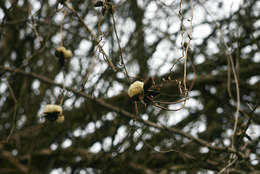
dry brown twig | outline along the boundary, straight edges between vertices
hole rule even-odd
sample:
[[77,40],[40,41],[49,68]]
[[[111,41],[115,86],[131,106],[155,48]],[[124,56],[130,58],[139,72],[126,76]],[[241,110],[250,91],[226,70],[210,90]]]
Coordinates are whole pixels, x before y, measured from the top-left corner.
[[[136,119],[136,120],[141,122],[146,125],[152,127],[162,130],[174,133],[174,134],[178,134],[187,138],[203,146],[205,146],[212,150],[217,151],[237,154],[240,158],[244,159],[244,154],[231,148],[221,147],[219,147],[212,145],[204,140],[199,138],[197,138],[181,130],[175,128],[169,127],[152,122],[148,120],[144,120],[141,118],[124,110],[121,108],[110,104],[101,99],[94,98],[94,97],[87,94],[81,91],[79,91],[71,87],[66,87],[65,85],[65,89],[75,94],[96,102],[102,106],[110,110],[114,111],[123,115],[129,118],[130,119]],[[31,78],[37,79],[44,83],[45,83],[62,88],[63,86],[62,84],[54,82],[54,81],[44,76],[37,74],[23,71],[18,69],[14,69],[7,67],[1,66],[0,64],[0,70],[5,70],[9,72],[16,72],[17,74],[25,76]]]
[[63,104],[66,91],[65,86],[65,80],[66,76],[64,70],[63,73],[63,80],[61,92],[60,96],[61,94],[60,101],[59,105],[62,106]]
[[122,50],[120,45],[120,41],[118,35],[116,27],[115,16],[114,18],[114,13],[112,13],[113,25],[114,30],[116,37],[120,53],[121,63],[124,69],[124,72],[127,78],[128,82],[130,82],[130,79],[127,71],[126,66],[124,62]]
[[[182,38],[181,42],[182,52],[182,56],[175,60],[171,68],[170,69],[170,74],[171,74],[174,67],[181,59],[184,59],[184,64],[183,81],[183,85],[184,89],[182,90],[181,86],[179,86],[180,93],[183,94],[184,94],[184,99],[183,99],[179,101],[184,103],[183,104],[181,108],[177,109],[171,109],[171,110],[161,106],[156,106],[158,107],[165,110],[172,111],[176,111],[180,110],[184,108],[188,99],[188,94],[195,82],[196,78],[196,74],[194,65],[191,63],[192,65],[194,77],[193,81],[189,89],[187,87],[187,65],[188,55],[190,48],[190,43],[192,39],[193,25],[193,4],[192,0],[190,0],[191,12],[191,16],[189,20],[190,22],[190,29],[188,35],[188,40],[186,43],[184,40],[185,29],[184,22],[184,16],[182,10],[182,4],[183,0],[180,0],[179,7],[179,13],[181,24],[181,38]],[[173,103],[178,103],[178,101]]]
[[232,161],[219,172],[217,173],[219,174],[223,173],[227,170],[238,161],[238,160],[237,156],[234,160],[233,158],[233,161]]
[[[239,82],[237,70],[234,64],[233,59],[233,58],[230,51],[229,52],[229,48],[224,38],[224,34],[223,30],[219,27],[221,35],[220,33],[220,35],[221,39],[224,44],[226,50],[227,58],[227,59],[230,63],[232,72],[234,77],[236,89],[236,99],[237,101],[236,106],[235,119],[233,129],[232,139],[231,144],[231,148],[235,150],[235,140],[237,131],[238,121],[240,106],[240,95]],[[236,162],[232,161],[231,163],[231,161],[233,158],[233,154],[231,154],[230,157],[229,164],[233,164]],[[229,168],[231,165],[227,168],[228,172],[226,173],[229,173]]]
[[17,110],[17,106],[18,102],[16,98],[13,90],[8,81],[6,82],[7,84],[7,86],[9,90],[10,95],[14,103],[13,119],[12,126],[12,127],[8,136],[6,140],[7,144],[8,143],[10,139],[13,134],[14,131],[16,127],[16,120]]
[[[124,64],[123,53],[121,46],[120,45],[120,41],[117,30],[115,17],[114,15],[114,11],[115,13],[114,7],[111,1],[97,1],[94,7],[102,7],[102,10],[101,10],[103,17],[107,11],[111,14],[112,18],[113,27],[116,38],[119,51],[119,54],[121,62],[120,66],[123,66],[124,71],[123,71],[126,77],[128,82],[130,82],[130,80],[125,63]],[[102,20],[99,20],[98,25],[98,33],[100,33],[100,21]]]
[[63,13],[63,18],[60,25],[60,29],[61,39],[60,46],[64,46],[64,38],[63,31],[64,21],[67,13],[66,12],[64,8]]
[[[95,65],[95,61],[94,63],[95,59],[93,57],[90,63],[90,67],[89,65],[88,71],[84,78],[83,77],[81,84],[82,88],[82,92],[83,91],[86,84],[91,74],[94,70]],[[94,50],[94,57],[97,58],[96,52]]]
[[32,27],[37,39],[39,43],[41,43],[41,39],[36,27],[35,21],[33,15],[31,14]]
[[96,42],[99,49],[104,56],[105,58],[105,60],[108,64],[113,70],[115,72],[119,71],[118,70],[118,69],[113,63],[111,59],[105,52],[102,46],[100,46],[98,38],[96,37],[94,33],[88,26],[85,22],[84,20],[74,8],[67,3],[69,2],[65,2],[64,5],[77,17],[84,27],[90,34],[91,38]]
[[184,86],[185,92],[187,88],[186,86],[187,70],[187,57],[184,45],[184,37],[185,31],[184,20],[184,16],[182,10],[182,4],[183,0],[180,0],[179,7],[179,15],[181,19],[181,35],[182,41],[181,39],[182,54],[181,58],[184,59],[184,69],[183,80]]
[[[238,73],[233,61],[233,58],[231,54],[231,51],[229,51],[229,48],[225,40],[224,35],[224,31],[222,30],[217,22],[205,6],[199,0],[198,3],[202,6],[205,11],[213,20],[213,21],[220,32],[220,39],[223,43],[226,50],[225,50],[226,52],[228,65],[227,78],[228,76],[227,85],[227,89],[230,96],[232,99],[232,96],[230,86],[231,77],[230,74],[230,67],[231,69],[234,77],[236,89],[236,106],[235,119],[234,123],[232,136],[231,147],[234,151],[235,149],[235,138],[237,130],[239,113],[240,109],[240,93],[239,84]],[[229,160],[229,164],[233,164],[232,165],[228,165],[226,169],[228,174],[229,172],[229,168],[235,163],[234,160],[231,162],[232,159],[234,154],[231,154]],[[239,67],[238,65],[237,67]]]

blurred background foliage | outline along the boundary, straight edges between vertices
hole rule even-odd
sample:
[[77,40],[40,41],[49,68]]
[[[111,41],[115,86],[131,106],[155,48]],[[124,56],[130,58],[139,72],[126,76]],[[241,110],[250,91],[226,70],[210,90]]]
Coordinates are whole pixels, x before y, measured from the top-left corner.
[[[230,150],[225,150],[231,147],[235,116],[237,95],[235,81],[228,58],[231,54],[238,77],[241,102],[236,136],[234,161],[229,169],[229,173],[260,173],[260,145],[260,109],[259,105],[260,89],[260,4],[258,0],[243,1],[205,0],[194,1],[191,9],[191,1],[159,0],[113,0],[115,10],[114,17],[124,61],[130,77],[130,82],[125,76],[120,58],[121,52],[118,45],[113,24],[112,15],[108,12],[103,16],[100,8],[94,8],[95,0],[74,0],[69,3],[100,42],[95,41],[80,19],[70,9],[54,0],[39,1],[33,0],[1,0],[0,5],[0,155],[0,173],[34,173],[81,173],[137,173],[156,174],[179,173],[218,173],[230,163]],[[174,112],[170,112],[150,106],[138,105],[139,114],[136,120],[130,117],[135,115],[135,106],[125,92],[133,79],[146,79],[152,76],[161,88],[160,100],[177,101],[183,97],[177,84],[183,80],[184,59],[180,59],[171,72],[171,67],[182,55],[185,45],[191,38],[187,67],[187,87],[196,79],[184,109]],[[66,86],[63,108],[66,121],[62,124],[50,123],[40,119],[43,107],[47,104],[59,104],[62,97],[62,83]],[[62,44],[73,52],[73,57],[61,71],[58,59],[54,55],[55,49]],[[117,68],[116,72],[109,66],[97,44],[101,46]],[[190,36],[191,16],[193,16],[193,32]],[[173,104],[169,108],[179,108],[181,104]],[[247,134],[251,139],[245,138]],[[196,76],[192,64],[195,68]]]

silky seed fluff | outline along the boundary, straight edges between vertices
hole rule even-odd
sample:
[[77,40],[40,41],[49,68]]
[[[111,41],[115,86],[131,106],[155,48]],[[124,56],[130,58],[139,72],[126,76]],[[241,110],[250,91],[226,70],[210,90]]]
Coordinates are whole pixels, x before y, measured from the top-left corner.
[[140,81],[136,81],[130,85],[128,90],[128,94],[131,99],[132,97],[140,94],[143,93],[144,90],[143,89],[144,83]]
[[49,105],[46,105],[43,111],[44,114],[54,112],[60,112],[58,113],[62,114],[62,107],[58,105],[51,104],[47,104]]

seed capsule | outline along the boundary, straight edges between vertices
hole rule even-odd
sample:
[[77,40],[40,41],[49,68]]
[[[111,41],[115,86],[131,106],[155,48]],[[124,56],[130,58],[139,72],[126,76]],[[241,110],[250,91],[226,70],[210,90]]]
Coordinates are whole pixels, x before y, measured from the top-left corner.
[[70,59],[72,56],[72,54],[71,50],[66,49],[66,48],[61,46],[61,47],[56,48],[55,55],[56,57],[66,59]]
[[138,97],[139,95],[143,95],[144,91],[144,83],[140,81],[136,81],[130,85],[128,91],[128,93],[129,97],[135,99],[135,100],[139,98]]
[[62,107],[58,105],[51,104],[47,104],[49,105],[46,105],[43,111],[43,117],[44,117],[49,121],[53,122],[56,121],[57,123],[61,123],[64,122],[64,116],[62,112]]

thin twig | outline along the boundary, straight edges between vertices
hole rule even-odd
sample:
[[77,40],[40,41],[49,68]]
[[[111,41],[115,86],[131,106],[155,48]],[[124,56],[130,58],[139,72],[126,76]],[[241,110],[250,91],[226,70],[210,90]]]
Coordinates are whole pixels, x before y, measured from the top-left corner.
[[[179,7],[179,13],[181,20],[181,36],[182,40],[181,41],[182,52],[182,56],[179,58],[177,60],[173,65],[170,70],[171,72],[174,66],[179,60],[183,58],[184,60],[184,68],[183,77],[184,95],[186,99],[188,96],[187,81],[187,66],[188,54],[190,47],[190,43],[192,39],[193,25],[193,2],[194,1],[190,0],[191,12],[191,17],[189,21],[190,21],[190,30],[188,34],[188,39],[187,43],[184,43],[185,26],[184,25],[184,16],[182,10],[182,0],[180,0]],[[186,100],[184,102],[184,107],[186,103]],[[192,85],[194,84],[193,82]],[[191,87],[190,89],[192,89]],[[159,105],[158,107],[160,107]]]
[[184,108],[185,106],[185,101],[187,100],[184,100],[184,103],[180,108],[176,109],[169,109],[160,105],[156,103],[152,103],[152,105],[161,109],[168,111],[178,111]]
[[14,103],[13,119],[12,123],[12,127],[8,136],[6,140],[6,142],[9,142],[10,139],[13,134],[14,131],[16,127],[16,123],[17,107],[17,100],[15,96],[14,92],[8,81],[7,80],[7,84],[9,91],[9,92]]
[[184,81],[183,79],[185,96],[186,97],[188,96],[187,83],[186,85],[187,81],[186,83],[187,79],[187,66],[188,52],[190,48],[190,43],[192,39],[193,27],[193,2],[194,1],[190,0],[191,11],[190,26],[190,31],[188,35],[189,37],[187,38],[189,38],[185,49],[184,70]]
[[170,69],[170,73],[171,75],[171,71],[172,73],[174,66],[184,57],[182,56],[178,58],[173,62],[173,64]]
[[165,104],[177,104],[183,102],[188,99],[190,98],[183,98],[185,99],[181,99],[173,102],[167,101],[159,101],[155,100],[153,101],[154,103]]
[[[239,82],[237,73],[233,60],[231,53],[229,52],[229,48],[224,38],[224,34],[223,30],[222,30],[217,22],[210,13],[204,5],[199,1],[197,2],[203,7],[207,14],[209,14],[212,18],[217,27],[220,31],[220,38],[222,41],[226,50],[227,54],[227,59],[228,63],[230,62],[231,67],[235,82],[236,88],[236,93],[237,101],[236,106],[235,119],[233,129],[232,140],[231,144],[231,148],[234,150],[236,150],[235,147],[235,138],[237,130],[238,121],[240,106],[240,95]],[[232,155],[231,153],[229,161],[230,162],[233,157],[233,153]],[[232,96],[230,91],[232,91],[228,87],[229,95],[231,95]],[[229,82],[230,83],[228,80],[228,85],[229,87]]]
[[[184,16],[182,10],[182,4],[183,0],[180,0],[179,7],[179,14],[181,18],[181,36],[182,40],[181,41],[182,53],[182,57],[184,60],[184,67],[183,80],[185,92],[185,94],[187,90],[185,89],[187,89],[186,85],[187,75],[187,56],[184,45],[184,37],[185,31],[184,20]],[[186,97],[186,94],[185,95]]]
[[231,72],[230,63],[230,59],[227,59],[228,64],[227,65],[227,87],[228,93],[230,98],[233,98],[231,90]]
[[66,77],[64,69],[63,72],[63,79],[62,88],[61,95],[60,104],[58,105],[62,106],[64,101],[64,99],[65,93],[64,95],[65,91],[65,79]]
[[60,46],[64,46],[64,42],[63,29],[64,22],[66,15],[67,14],[65,10],[64,10],[63,14],[63,18],[61,22],[60,28],[61,38]]
[[31,15],[32,27],[37,39],[40,44],[41,42],[41,40],[38,32],[36,27],[34,18],[32,14]]
[[[229,49],[227,44],[224,39],[224,35],[223,30],[219,27],[221,35],[222,43],[223,41],[227,54],[227,59],[230,61],[231,67],[232,72],[234,77],[236,88],[236,93],[237,101],[236,106],[235,119],[233,129],[232,140],[231,144],[231,148],[235,150],[235,141],[237,129],[238,124],[238,120],[240,107],[240,95],[239,82],[236,69],[234,64],[232,55],[231,54],[228,50]],[[233,154],[230,155],[230,161],[233,157]]]
[[239,83],[236,70],[233,62],[231,54],[229,54],[228,57],[230,60],[233,73],[235,81],[236,86],[237,100],[237,106],[236,108],[235,119],[233,132],[232,139],[232,148],[234,148],[234,141],[237,129],[238,119],[240,107],[240,96]]
[[83,25],[85,28],[90,34],[92,38],[97,44],[97,45],[99,48],[102,54],[104,55],[105,59],[110,67],[115,71],[113,72],[117,72],[118,70],[117,68],[113,63],[110,57],[107,55],[102,47],[102,46],[99,45],[99,41],[98,39],[93,32],[84,21],[84,20],[75,9],[66,2],[65,5],[68,9],[70,9],[72,13],[76,15],[76,16]]
[[236,162],[237,162],[238,158],[236,158],[226,166],[219,172],[217,173],[219,174],[223,173],[227,170]]
[[128,82],[130,82],[130,79],[127,71],[126,66],[124,62],[122,50],[120,45],[120,41],[118,35],[115,22],[114,14],[112,13],[113,24],[114,30],[116,37],[118,45],[120,52],[121,63],[124,69],[125,74],[127,78]]
[[[94,70],[95,65],[94,60],[96,59],[93,58],[90,63],[90,65],[88,69],[88,71],[84,78],[83,77],[81,84],[82,88],[82,92],[83,91],[88,80],[90,75]],[[97,57],[96,54],[95,50],[94,53],[94,57]]]

